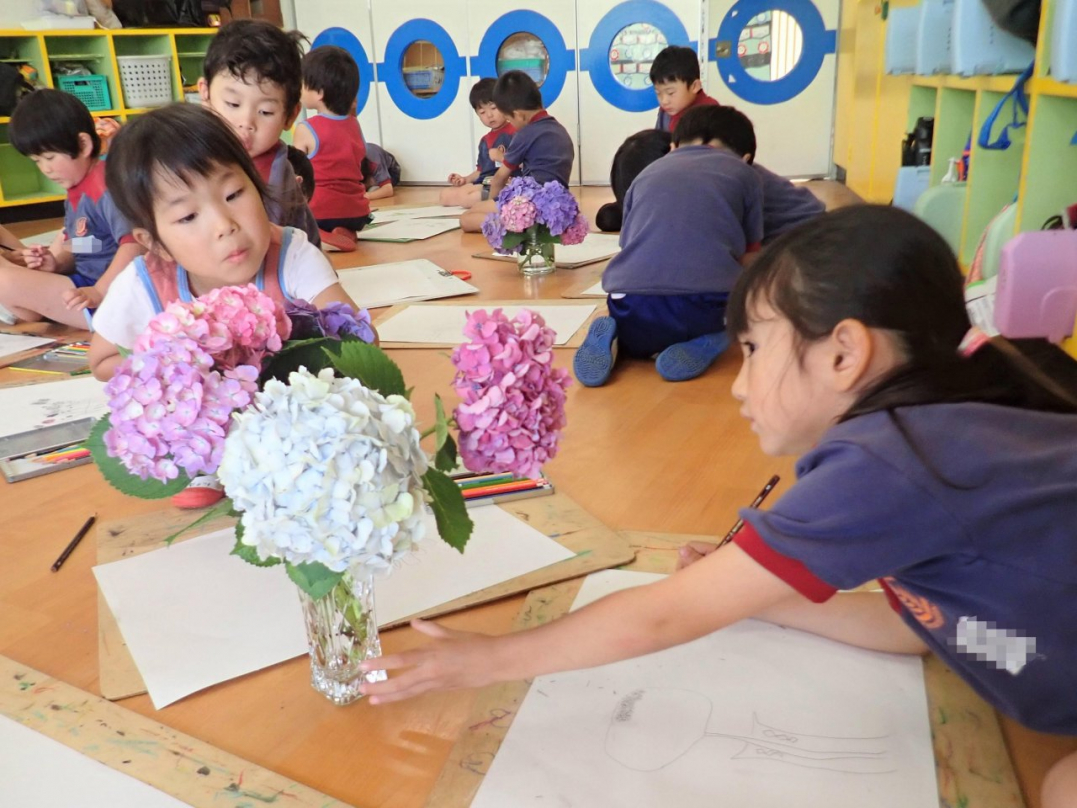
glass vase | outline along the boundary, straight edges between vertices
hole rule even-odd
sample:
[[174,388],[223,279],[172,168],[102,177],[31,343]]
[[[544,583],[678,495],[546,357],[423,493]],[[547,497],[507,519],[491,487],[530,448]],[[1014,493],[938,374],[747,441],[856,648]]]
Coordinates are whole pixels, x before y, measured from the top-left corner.
[[555,267],[554,243],[541,241],[536,232],[528,232],[527,236],[521,245],[521,251],[518,257],[518,268],[522,275],[529,276],[543,275],[554,272]]
[[362,697],[359,687],[365,682],[374,682],[386,679],[385,671],[364,673],[358,669],[363,660],[381,655],[380,641],[375,613],[373,577],[357,579],[346,574],[330,593],[316,600],[301,590],[299,594],[304,614],[311,665],[311,683],[313,688],[337,705],[346,705]]

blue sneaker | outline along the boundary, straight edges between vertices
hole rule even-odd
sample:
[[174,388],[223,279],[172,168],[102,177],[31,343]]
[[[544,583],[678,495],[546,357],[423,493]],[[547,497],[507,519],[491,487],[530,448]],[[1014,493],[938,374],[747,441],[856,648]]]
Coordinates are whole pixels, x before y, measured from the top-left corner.
[[573,367],[576,377],[584,386],[595,387],[604,385],[611,375],[615,363],[617,350],[616,335],[616,323],[612,317],[602,316],[593,320],[586,337],[574,356]]
[[656,359],[656,368],[659,374],[664,380],[673,382],[689,380],[697,377],[705,372],[729,345],[729,338],[726,331],[707,334],[682,343],[675,344],[662,351]]

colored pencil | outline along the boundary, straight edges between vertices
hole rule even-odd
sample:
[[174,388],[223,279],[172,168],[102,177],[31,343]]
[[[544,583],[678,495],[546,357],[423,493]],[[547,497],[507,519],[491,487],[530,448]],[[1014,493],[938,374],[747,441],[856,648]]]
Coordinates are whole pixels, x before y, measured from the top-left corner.
[[91,515],[72,539],[52,566],[51,570],[56,573],[88,532],[93,525],[96,519],[96,515]]
[[[753,501],[749,507],[755,509],[760,505],[774,488],[780,480],[780,475],[773,475]],[[743,520],[738,518],[730,530],[726,535],[718,544],[719,548],[730,542],[743,526]]]
[[548,483],[546,479],[532,480],[528,479],[474,489],[463,492],[464,499],[467,500],[476,497],[510,493],[518,491],[531,489],[540,487]]

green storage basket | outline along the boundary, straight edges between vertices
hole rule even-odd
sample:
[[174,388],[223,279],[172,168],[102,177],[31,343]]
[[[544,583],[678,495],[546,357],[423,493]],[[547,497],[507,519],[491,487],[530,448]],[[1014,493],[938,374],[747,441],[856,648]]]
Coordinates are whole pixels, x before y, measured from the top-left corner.
[[74,75],[70,76],[59,76],[57,80],[59,89],[75,96],[92,112],[106,111],[112,109],[107,77],[100,75]]
[[517,59],[497,59],[497,71],[499,76],[506,72],[513,70],[519,70],[530,76],[537,83],[541,83],[545,78],[544,68],[546,61],[542,58],[521,58]]

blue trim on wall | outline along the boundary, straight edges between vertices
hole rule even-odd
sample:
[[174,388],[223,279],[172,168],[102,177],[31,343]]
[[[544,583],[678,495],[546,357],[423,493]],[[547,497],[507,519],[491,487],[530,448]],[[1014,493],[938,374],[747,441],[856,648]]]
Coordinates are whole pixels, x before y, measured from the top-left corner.
[[347,51],[355,60],[359,68],[360,80],[360,85],[357,97],[357,114],[362,111],[369,97],[370,91],[375,81],[373,66],[362,44],[352,32],[340,27],[335,27],[324,30],[316,36],[312,44],[312,49],[324,45],[332,45],[340,47]]
[[[386,44],[384,62],[378,65],[379,75],[397,108],[409,116],[418,119],[433,119],[445,112],[452,104],[459,90],[460,80],[467,75],[467,59],[459,54],[455,44],[446,30],[436,22],[422,17],[404,23],[393,32]],[[440,90],[433,96],[422,98],[415,95],[406,86],[402,71],[405,52],[410,45],[419,40],[428,41],[440,51],[444,64],[444,78]]]
[[653,89],[630,89],[618,82],[609,66],[609,52],[615,37],[624,28],[635,23],[648,23],[660,29],[668,44],[697,48],[697,43],[689,39],[688,33],[679,17],[665,5],[655,0],[626,0],[613,8],[598,22],[591,36],[588,47],[580,50],[580,70],[588,70],[593,85],[601,97],[616,107],[628,111],[644,111],[657,108],[658,102]]
[[477,56],[470,58],[470,74],[478,78],[497,78],[497,54],[503,42],[514,33],[525,32],[537,36],[543,43],[549,55],[549,69],[541,90],[544,106],[548,107],[557,99],[563,89],[568,72],[575,68],[575,54],[568,49],[561,33],[555,24],[542,14],[528,10],[516,10],[504,14],[492,23],[483,36]]
[[[817,76],[826,56],[836,52],[837,39],[836,31],[827,29],[820,13],[811,0],[739,0],[727,13],[720,24],[716,37],[708,41],[708,53],[713,56],[718,42],[730,42],[732,46],[731,56],[713,59],[722,80],[735,95],[751,103],[762,105],[778,104],[790,100],[805,90]],[[741,32],[747,23],[758,14],[773,10],[783,11],[794,17],[802,29],[803,48],[799,61],[787,75],[774,81],[763,81],[749,74],[741,64],[736,50]]]

